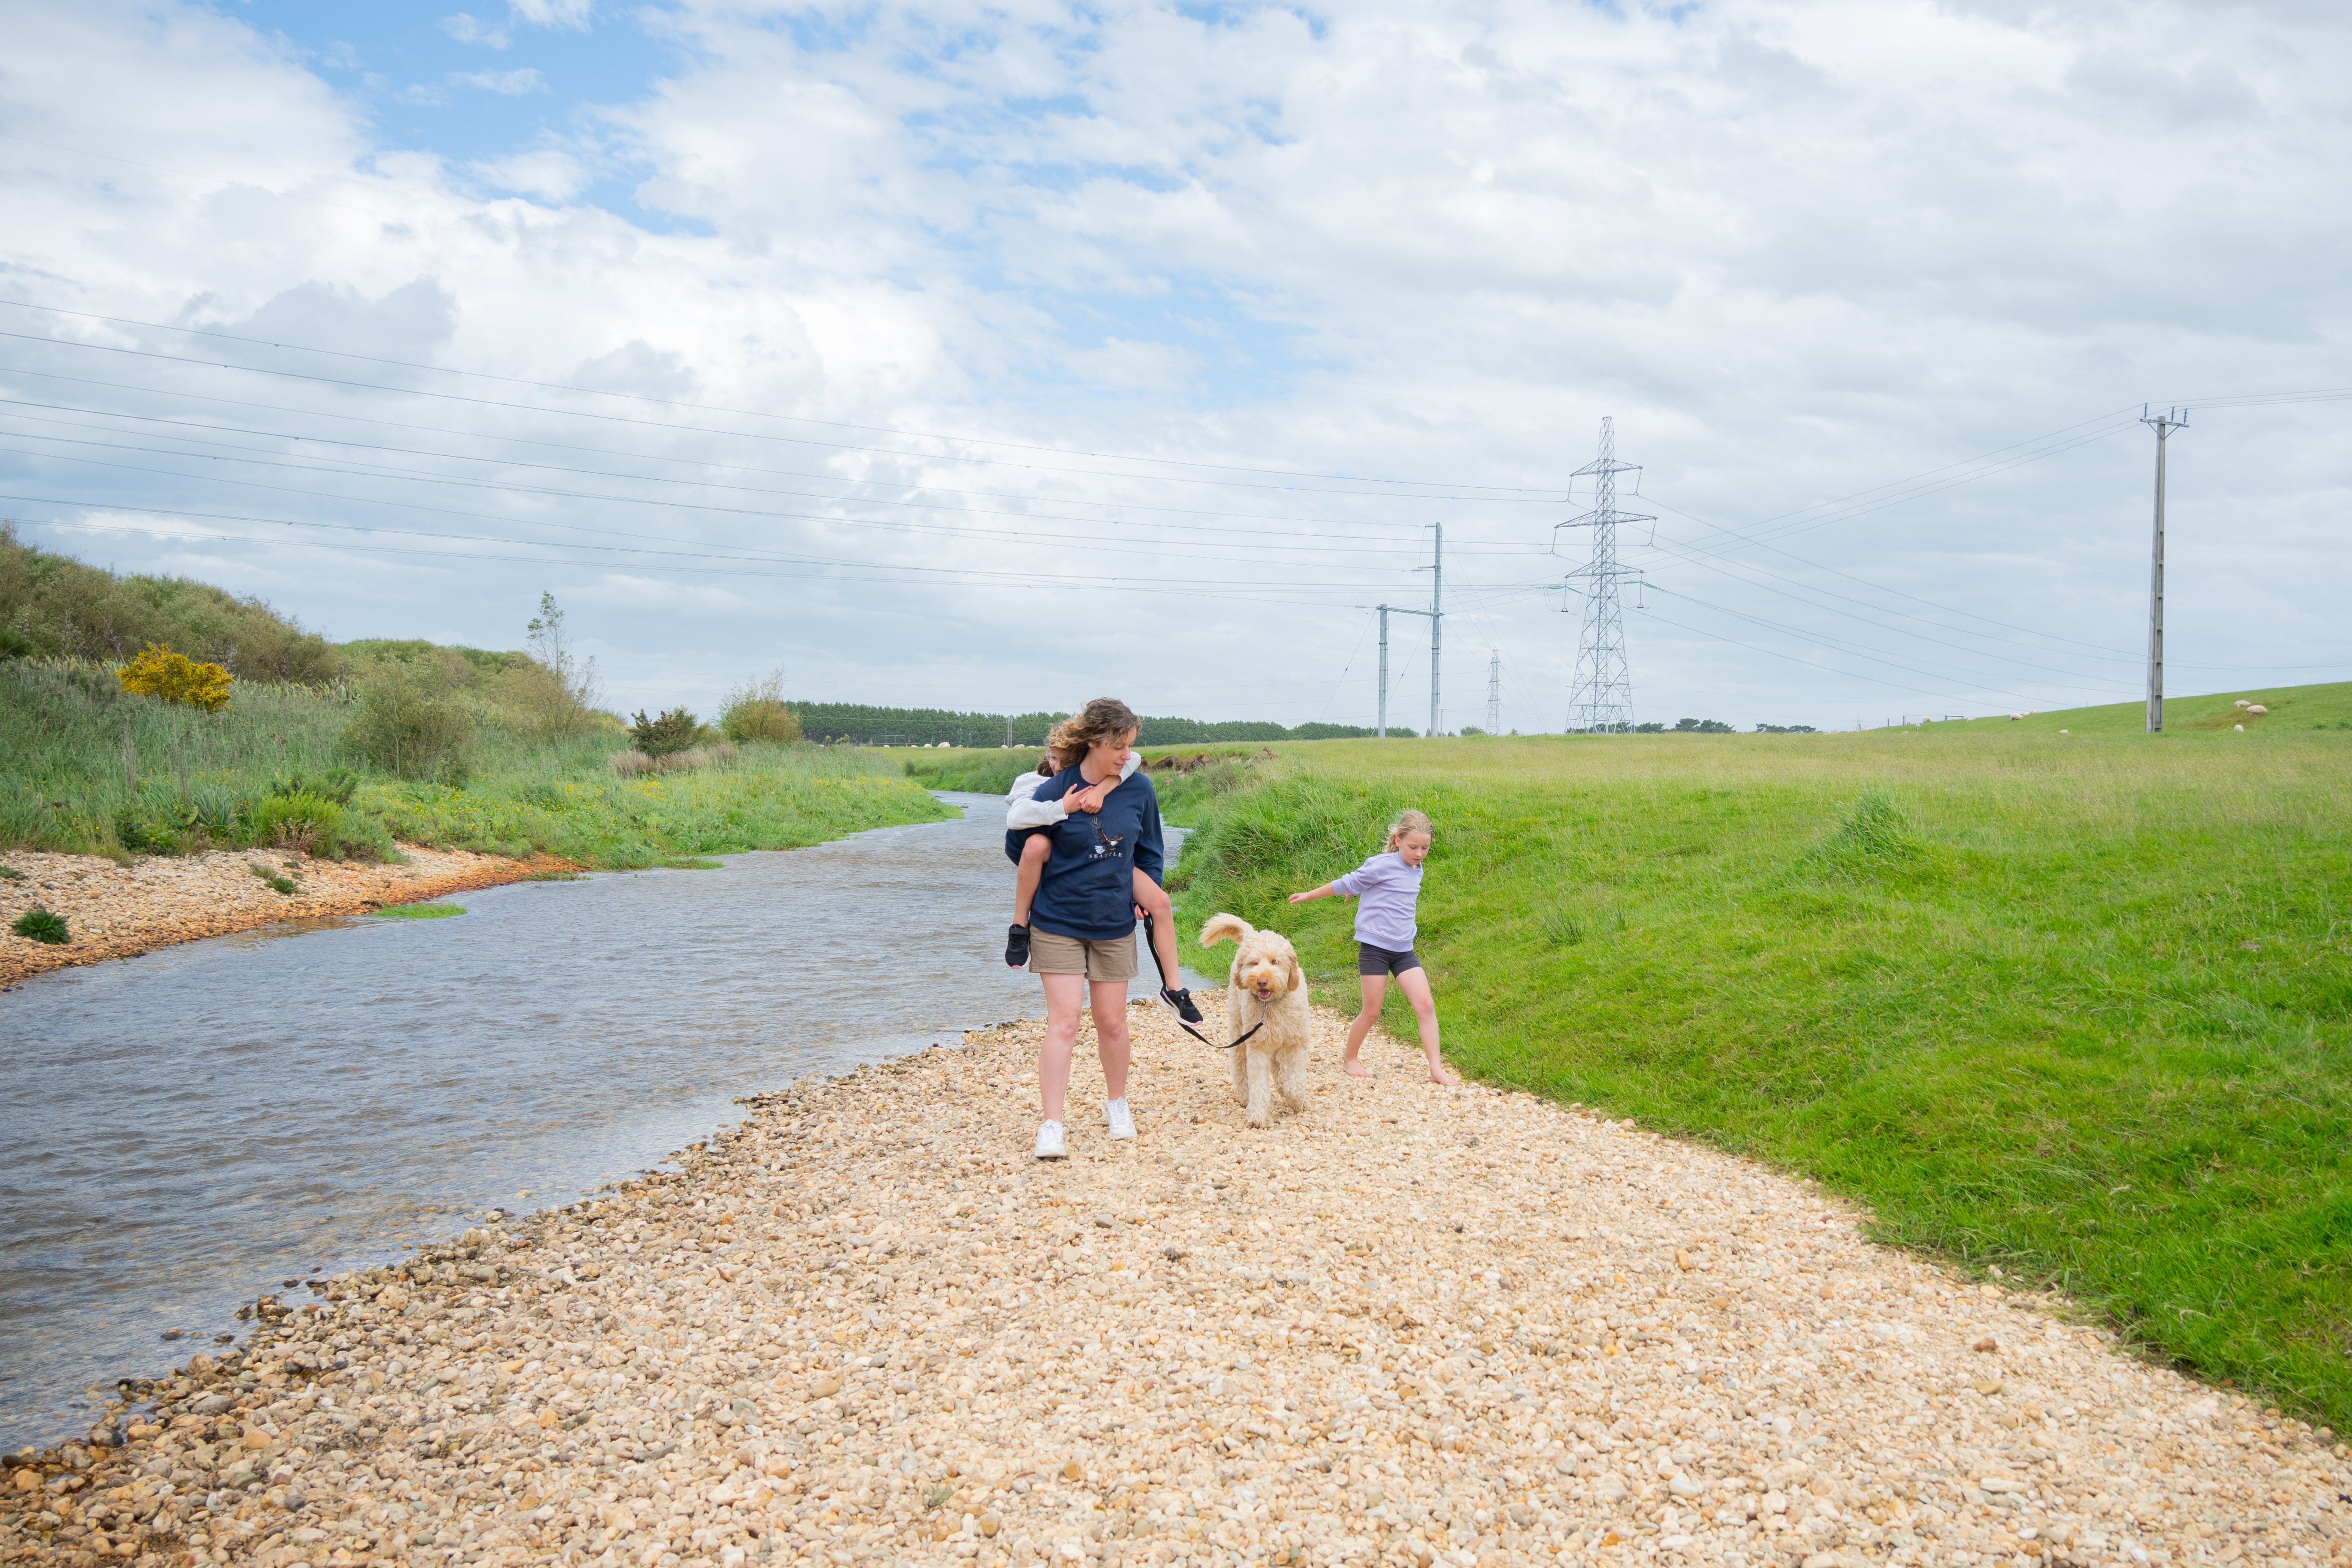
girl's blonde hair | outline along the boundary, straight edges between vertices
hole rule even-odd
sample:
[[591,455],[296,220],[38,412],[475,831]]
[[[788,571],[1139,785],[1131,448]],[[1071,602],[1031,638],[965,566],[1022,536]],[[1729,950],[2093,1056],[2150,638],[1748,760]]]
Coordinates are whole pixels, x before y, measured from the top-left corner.
[[1433,826],[1430,817],[1420,810],[1408,808],[1400,812],[1388,829],[1386,849],[1390,852],[1396,852],[1405,836],[1415,833],[1428,834],[1433,837]]
[[1140,721],[1124,702],[1105,697],[1089,701],[1081,712],[1057,722],[1047,734],[1046,751],[1060,770],[1078,763],[1094,745],[1140,728]]

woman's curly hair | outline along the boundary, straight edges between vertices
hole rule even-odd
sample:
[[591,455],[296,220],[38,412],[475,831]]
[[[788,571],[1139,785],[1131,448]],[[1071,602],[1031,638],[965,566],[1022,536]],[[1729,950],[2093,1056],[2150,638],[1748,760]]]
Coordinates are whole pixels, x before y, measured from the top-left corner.
[[1089,701],[1080,712],[1055,724],[1046,740],[1046,751],[1061,770],[1077,764],[1093,746],[1140,728],[1140,720],[1126,704],[1115,699],[1100,698]]

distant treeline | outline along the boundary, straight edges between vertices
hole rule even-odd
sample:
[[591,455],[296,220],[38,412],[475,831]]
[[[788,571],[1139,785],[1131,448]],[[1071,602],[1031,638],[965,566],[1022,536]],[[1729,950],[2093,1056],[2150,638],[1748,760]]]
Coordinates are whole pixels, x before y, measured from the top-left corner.
[[[1052,725],[1068,714],[1044,712],[1012,715],[818,702],[792,702],[805,739],[817,742],[899,746],[934,746],[942,742],[958,747],[1042,746]],[[1147,745],[1364,738],[1375,733],[1370,728],[1320,723],[1286,727],[1273,722],[1244,721],[1210,722],[1189,719],[1144,717],[1138,743]],[[1391,735],[1411,736],[1412,731],[1391,727]]]

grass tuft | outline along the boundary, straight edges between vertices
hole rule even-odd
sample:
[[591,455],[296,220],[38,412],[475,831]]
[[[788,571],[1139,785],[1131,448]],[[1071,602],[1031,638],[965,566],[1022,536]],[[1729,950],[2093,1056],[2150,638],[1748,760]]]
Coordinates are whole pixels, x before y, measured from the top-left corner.
[[458,916],[467,913],[465,907],[443,903],[421,902],[386,907],[374,911],[372,918],[409,920],[430,920]]
[[1916,858],[1922,850],[1916,833],[1890,791],[1875,787],[1864,790],[1846,808],[1839,827],[1822,841],[1823,855],[1834,860],[1901,860]]
[[65,918],[37,904],[19,917],[10,927],[16,935],[47,944],[65,944],[70,940]]

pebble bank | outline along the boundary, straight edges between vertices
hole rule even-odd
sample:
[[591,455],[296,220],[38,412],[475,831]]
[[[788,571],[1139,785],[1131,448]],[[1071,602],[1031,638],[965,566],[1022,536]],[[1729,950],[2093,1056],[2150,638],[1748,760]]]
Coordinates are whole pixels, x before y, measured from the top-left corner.
[[1032,1163],[1034,1023],[750,1101],[742,1125],[684,1152],[684,1167],[559,1212],[499,1217],[406,1263],[312,1282],[304,1300],[262,1299],[249,1342],[195,1357],[77,1448],[10,1458],[0,1559],[155,1564],[585,1563],[641,1568],[845,1568],[848,1564],[1726,1563],[1729,1565],[2308,1563],[2345,1557],[2352,1470],[2327,1435],[2129,1357],[2049,1302],[1978,1285],[1861,1238],[1856,1212],[1756,1165],[1519,1094],[1426,1087],[1408,1050],[1376,1040],[1373,1081],[1336,1075],[1342,1018],[1318,1012],[1311,1109],[1248,1131],[1217,1057],[1139,1010],[1135,1142],[1102,1137],[1098,1080],[1081,1057],[1066,1164]]
[[[51,969],[134,955],[173,943],[251,930],[293,920],[363,914],[376,909],[525,879],[562,865],[404,844],[406,864],[385,865],[313,859],[282,850],[217,851],[192,857],[143,858],[125,867],[94,857],[14,849],[0,858],[15,877],[0,877],[0,990]],[[66,943],[45,943],[16,935],[8,927],[37,904],[66,918],[70,938]],[[293,892],[280,891],[255,869],[294,884]]]

